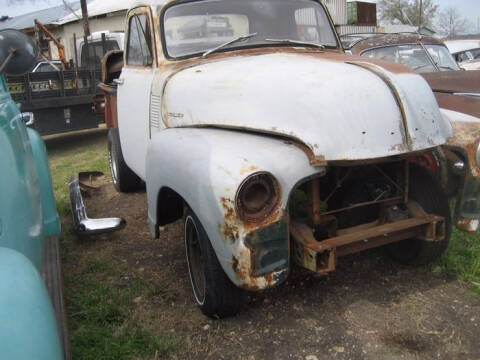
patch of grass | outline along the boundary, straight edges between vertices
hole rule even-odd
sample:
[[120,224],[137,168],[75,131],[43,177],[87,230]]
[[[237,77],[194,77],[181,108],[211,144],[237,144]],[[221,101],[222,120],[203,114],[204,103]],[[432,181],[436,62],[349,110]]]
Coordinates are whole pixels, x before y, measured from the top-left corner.
[[[76,351],[80,353],[80,357],[73,352],[73,358],[92,359],[113,359],[137,358],[140,356],[164,357],[173,353],[178,348],[178,341],[174,338],[168,339],[164,341],[158,339],[137,327],[123,327],[117,328],[115,332],[109,327],[97,327],[79,328],[76,334],[80,340],[77,344]],[[99,354],[98,349],[102,349],[102,355]]]
[[[105,137],[107,134],[93,134],[77,138],[69,136],[62,140],[47,142],[47,146],[54,190],[57,204],[57,209],[61,215],[70,215],[70,207],[68,189],[68,183],[71,175],[83,171],[101,171],[108,174],[109,169]],[[71,146],[72,141],[75,142],[75,146]]]
[[60,243],[71,348],[73,359],[133,359],[165,357],[177,351],[180,343],[175,336],[164,339],[159,338],[134,321],[132,317],[135,297],[150,297],[153,286],[142,279],[129,276],[127,281],[128,266],[118,263],[108,255],[101,251],[92,253],[86,249],[83,243],[77,241],[73,229],[70,209],[68,183],[71,175],[83,171],[102,171],[108,175],[109,170],[106,147],[106,133],[100,133],[77,137],[66,136],[47,143],[54,190],[58,209],[62,219],[62,233],[60,237]]
[[178,298],[178,293],[174,290],[173,290],[166,286],[150,286],[149,288],[148,295],[151,296],[160,296],[164,301],[168,303],[175,302]]
[[451,274],[456,275],[460,280],[465,282],[469,288],[478,294],[480,294],[480,234],[468,234],[453,228],[453,231],[449,247],[443,257],[438,262],[435,268],[436,271],[442,271]]
[[122,269],[113,266],[110,261],[98,257],[89,260],[76,269],[76,276],[71,279],[74,283],[69,284],[68,288],[75,291],[67,294],[69,302],[69,319],[71,323],[72,356],[76,359],[131,359],[141,357],[170,355],[177,350],[179,343],[175,337],[171,337],[165,340],[158,338],[136,324],[129,317],[134,298],[148,293],[148,287],[143,279],[132,279],[125,285],[121,275],[125,273]]

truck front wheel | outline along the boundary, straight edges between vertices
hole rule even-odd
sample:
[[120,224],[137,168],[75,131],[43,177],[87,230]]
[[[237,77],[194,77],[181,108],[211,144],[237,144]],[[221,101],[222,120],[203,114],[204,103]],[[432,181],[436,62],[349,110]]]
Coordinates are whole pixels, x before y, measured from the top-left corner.
[[204,314],[210,317],[217,318],[222,318],[234,315],[239,312],[242,307],[246,297],[245,292],[233,284],[225,274],[216,256],[215,252],[203,227],[194,213],[189,209],[186,214],[184,224],[186,255],[191,284],[196,302]]
[[121,147],[118,128],[111,128],[108,133],[108,150],[109,162],[113,184],[117,191],[122,192],[132,192],[140,189],[142,184],[141,180],[127,165],[124,160]]

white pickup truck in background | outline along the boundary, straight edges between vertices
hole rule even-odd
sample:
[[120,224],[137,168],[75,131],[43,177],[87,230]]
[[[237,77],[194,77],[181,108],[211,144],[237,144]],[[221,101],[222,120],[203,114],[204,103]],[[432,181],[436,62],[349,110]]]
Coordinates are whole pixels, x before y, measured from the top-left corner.
[[77,38],[76,43],[76,50],[78,58],[78,68],[88,68],[101,69],[101,61],[103,57],[108,51],[117,50],[123,50],[124,46],[124,32],[119,32],[99,31],[91,34],[87,39],[87,43],[86,44],[84,38]]

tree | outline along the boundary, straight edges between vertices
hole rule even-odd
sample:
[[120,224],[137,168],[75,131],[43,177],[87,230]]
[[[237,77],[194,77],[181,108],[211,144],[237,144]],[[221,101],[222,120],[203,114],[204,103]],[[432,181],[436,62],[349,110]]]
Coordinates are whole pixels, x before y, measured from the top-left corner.
[[449,38],[453,38],[462,33],[465,33],[470,26],[470,24],[468,20],[460,15],[456,8],[452,7],[448,7],[445,11],[441,12],[438,21],[438,26],[442,33],[444,34]]
[[[433,0],[380,0],[378,4],[380,19],[388,22],[404,24],[409,24],[408,18],[415,26],[432,26],[432,22],[435,17],[438,10],[438,5],[435,4]],[[420,8],[422,8],[421,13]]]

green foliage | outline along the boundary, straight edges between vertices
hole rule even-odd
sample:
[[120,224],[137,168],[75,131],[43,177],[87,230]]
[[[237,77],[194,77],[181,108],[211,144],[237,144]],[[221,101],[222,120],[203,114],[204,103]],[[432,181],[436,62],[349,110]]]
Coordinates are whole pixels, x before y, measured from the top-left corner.
[[139,357],[158,356],[166,356],[176,351],[179,343],[175,337],[164,340],[153,335],[133,322],[129,317],[130,309],[134,302],[135,297],[147,294],[148,286],[143,279],[131,279],[126,283],[120,274],[124,274],[126,269],[119,267],[114,267],[111,261],[98,256],[77,267],[74,276],[69,276],[67,289],[68,311],[73,359],[135,359]]
[[444,255],[439,261],[436,267],[436,270],[446,272],[457,276],[460,280],[465,282],[469,288],[479,294],[480,294],[480,234],[468,234],[454,229],[452,233],[452,238],[449,247]]

